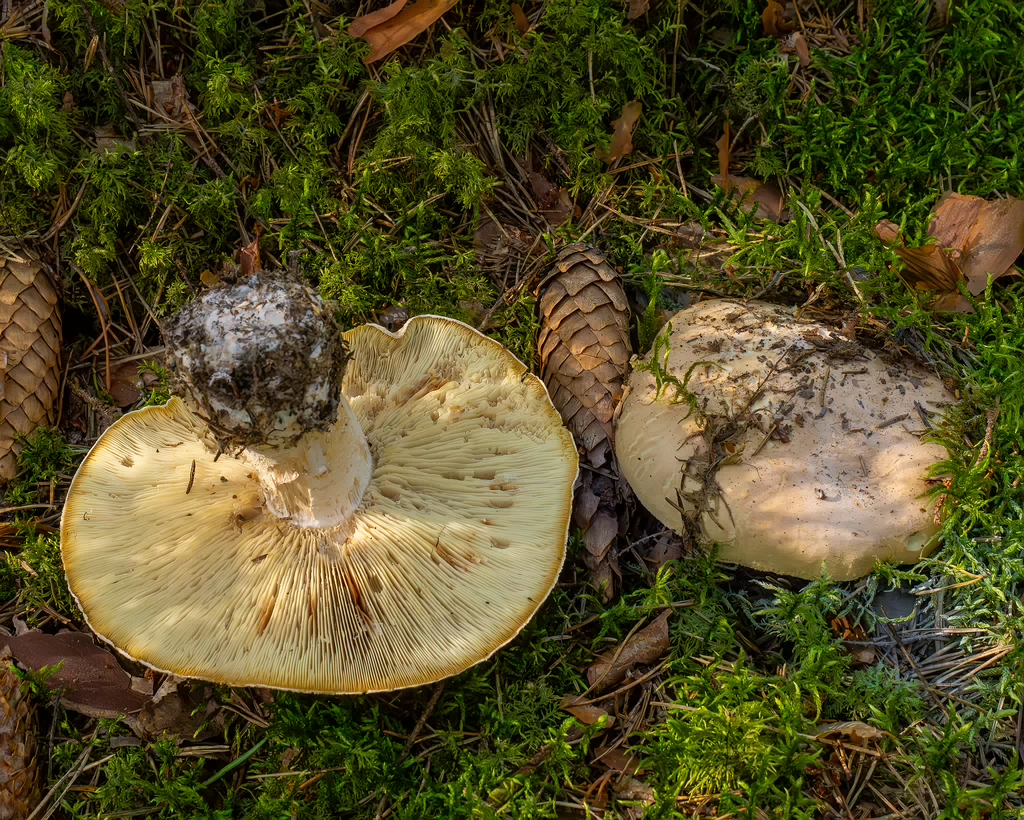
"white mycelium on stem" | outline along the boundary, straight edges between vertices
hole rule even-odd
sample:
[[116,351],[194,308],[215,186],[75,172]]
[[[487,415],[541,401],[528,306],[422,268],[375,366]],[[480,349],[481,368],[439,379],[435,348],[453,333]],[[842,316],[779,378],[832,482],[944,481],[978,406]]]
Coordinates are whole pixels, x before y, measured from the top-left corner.
[[219,445],[252,464],[263,488],[267,512],[301,527],[330,527],[345,523],[359,505],[373,472],[370,451],[358,422],[340,391],[346,354],[339,329],[314,292],[297,282],[264,275],[232,287],[212,290],[183,310],[166,330],[169,361],[175,373],[177,391],[188,398],[193,410],[209,422]]

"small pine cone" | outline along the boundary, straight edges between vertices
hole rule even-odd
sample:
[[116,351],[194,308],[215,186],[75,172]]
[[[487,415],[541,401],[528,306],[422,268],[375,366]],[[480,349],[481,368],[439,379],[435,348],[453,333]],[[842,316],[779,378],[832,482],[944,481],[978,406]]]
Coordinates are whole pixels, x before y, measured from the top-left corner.
[[47,274],[37,264],[0,259],[0,482],[13,478],[17,470],[17,454],[21,448],[15,437],[30,434],[37,426],[52,423],[54,403],[57,397],[60,377],[61,322],[57,290]]
[[631,354],[628,301],[614,269],[597,249],[580,244],[564,247],[541,287],[540,306],[542,324],[538,344],[541,375],[566,425],[587,452],[593,465],[598,466],[606,459],[597,455],[606,450],[609,458],[613,432],[613,416],[620,400]]
[[0,660],[0,757],[0,820],[25,820],[37,806],[41,797],[37,773],[35,724],[32,708],[22,683],[10,668],[8,657]]

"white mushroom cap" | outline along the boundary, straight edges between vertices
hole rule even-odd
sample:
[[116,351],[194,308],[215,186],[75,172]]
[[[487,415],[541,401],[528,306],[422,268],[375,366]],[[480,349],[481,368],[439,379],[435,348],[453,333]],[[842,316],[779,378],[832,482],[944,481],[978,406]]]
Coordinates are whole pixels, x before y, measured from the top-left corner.
[[330,528],[301,527],[264,511],[261,487],[250,464],[225,452],[218,457],[205,424],[178,400],[125,415],[103,434],[75,477],[62,518],[62,552],[70,586],[92,629],[127,655],[163,671],[234,685],[257,685],[318,693],[362,693],[421,685],[458,673],[493,654],[522,629],[552,589],[564,558],[577,460],[576,449],[540,381],[502,346],[463,324],[439,317],[415,317],[397,334],[368,325],[345,334],[352,355],[342,389],[363,429],[373,458],[373,473],[361,503],[348,521]]
[[660,361],[661,372],[686,387],[681,393],[668,383],[658,397],[654,373],[634,370],[617,427],[616,452],[622,472],[646,508],[672,529],[684,530],[684,515],[698,522],[703,535],[720,544],[719,559],[761,570],[807,578],[820,577],[823,565],[833,580],[846,580],[867,574],[877,562],[915,563],[934,546],[938,526],[933,505],[925,498],[927,469],[947,456],[938,444],[922,442],[923,414],[939,411],[954,400],[940,381],[913,363],[890,364],[823,325],[797,319],[792,310],[762,303],[709,300],[672,316],[667,359]]

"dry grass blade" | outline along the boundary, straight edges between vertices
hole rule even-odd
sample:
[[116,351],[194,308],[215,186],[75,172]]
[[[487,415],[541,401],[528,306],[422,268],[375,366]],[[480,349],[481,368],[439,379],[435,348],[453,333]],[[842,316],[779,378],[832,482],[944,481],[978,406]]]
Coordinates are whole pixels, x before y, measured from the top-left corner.
[[36,264],[8,259],[0,261],[0,482],[12,478],[17,470],[17,454],[22,447],[16,440],[18,436],[27,436],[38,426],[51,423],[60,380],[61,319],[58,304],[58,293],[47,274]]
[[0,818],[25,818],[39,804],[40,793],[37,769],[35,723],[32,708],[21,681],[10,668],[8,658],[3,658],[3,667],[0,671]]

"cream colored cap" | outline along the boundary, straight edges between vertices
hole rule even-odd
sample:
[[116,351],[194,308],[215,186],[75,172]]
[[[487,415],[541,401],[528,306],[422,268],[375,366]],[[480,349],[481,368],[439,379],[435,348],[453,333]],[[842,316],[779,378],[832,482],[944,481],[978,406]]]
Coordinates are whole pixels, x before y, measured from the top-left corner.
[[656,398],[656,379],[650,372],[633,371],[617,429],[616,452],[622,472],[645,507],[669,527],[681,532],[684,514],[695,517],[707,538],[720,544],[719,558],[760,570],[809,578],[819,577],[824,564],[833,580],[853,579],[870,572],[876,562],[915,563],[934,546],[937,529],[934,507],[925,497],[927,469],[947,456],[943,447],[919,439],[925,427],[921,415],[940,410],[954,400],[938,379],[912,363],[888,364],[867,349],[823,325],[796,319],[792,310],[756,302],[741,303],[716,298],[674,314],[665,370],[685,385],[690,397],[678,397],[671,384]]
[[256,685],[318,693],[363,693],[426,684],[457,673],[493,654],[523,628],[553,588],[564,558],[577,460],[576,448],[541,384],[507,349],[461,323],[438,317],[415,317],[397,335],[371,324],[345,334],[352,353],[342,389],[365,432],[375,462],[371,482],[352,520],[332,529],[299,528],[262,510],[262,492],[247,463],[211,447],[206,426],[178,400],[125,415],[102,435],[74,479],[62,519],[62,552],[70,586],[92,629],[127,655],[162,671],[233,685]]

